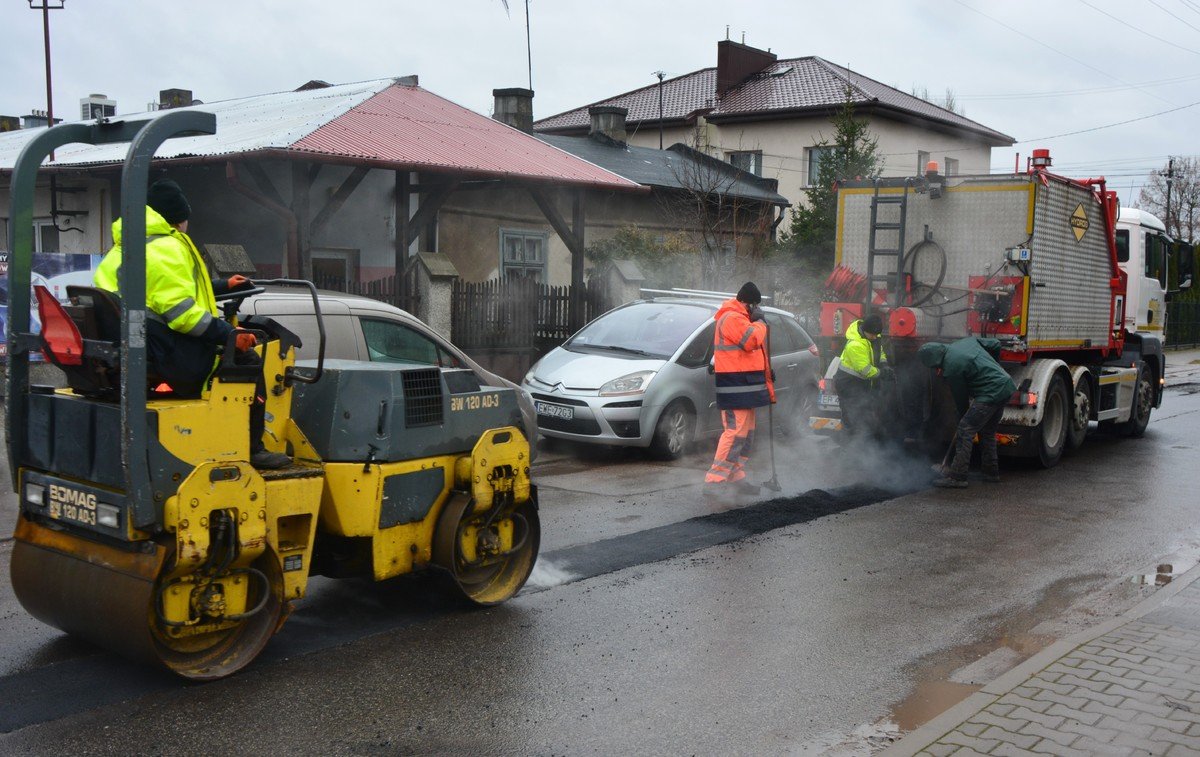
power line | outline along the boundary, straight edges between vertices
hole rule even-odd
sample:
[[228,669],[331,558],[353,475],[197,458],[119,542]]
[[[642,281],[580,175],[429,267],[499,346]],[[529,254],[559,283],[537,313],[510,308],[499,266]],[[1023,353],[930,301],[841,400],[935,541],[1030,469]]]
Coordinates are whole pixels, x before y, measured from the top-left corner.
[[1018,140],[1016,144],[1046,140],[1092,132],[1141,121],[1190,108],[1200,104],[1200,100],[1189,104],[1151,114],[1123,121],[1076,131],[1024,140]]
[[1132,89],[1138,89],[1145,86],[1157,86],[1178,83],[1200,79],[1200,74],[1143,82],[1136,84],[1051,91],[1020,93],[1006,93],[986,95],[958,95],[959,100],[1007,100],[1053,98],[1076,95],[1103,94]]
[[1200,31],[1200,29],[1164,7],[1155,0],[1147,0],[1148,2],[1192,29],[1196,31]]
[[1175,104],[1158,95],[1135,86],[1092,65],[1033,37],[1019,29],[1015,28],[996,18],[967,4],[961,0],[954,0],[957,4],[982,16],[1002,27],[1085,67],[1104,76],[1127,86],[1132,86],[1145,94],[1170,104]]
[[1093,5],[1086,0],[1077,0],[1082,4],[1091,9],[1119,23],[1123,26],[1138,32],[1155,40],[1179,49],[1195,54],[1200,55],[1200,51],[1191,49],[1157,36],[1111,14]]

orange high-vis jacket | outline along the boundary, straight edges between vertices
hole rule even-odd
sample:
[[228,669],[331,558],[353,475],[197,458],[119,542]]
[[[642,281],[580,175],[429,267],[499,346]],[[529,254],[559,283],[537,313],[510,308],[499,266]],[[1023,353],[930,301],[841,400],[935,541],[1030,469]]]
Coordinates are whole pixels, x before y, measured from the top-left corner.
[[718,407],[722,409],[742,409],[764,406],[775,401],[774,387],[771,380],[766,349],[767,327],[765,322],[750,322],[746,304],[733,298],[724,302],[714,316],[717,323],[714,339],[714,364]]

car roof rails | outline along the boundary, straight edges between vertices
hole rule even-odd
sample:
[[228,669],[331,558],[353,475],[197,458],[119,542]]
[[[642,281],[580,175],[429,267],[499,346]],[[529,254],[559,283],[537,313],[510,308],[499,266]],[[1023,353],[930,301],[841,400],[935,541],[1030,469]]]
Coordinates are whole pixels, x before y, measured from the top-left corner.
[[[676,296],[697,299],[703,299],[724,300],[737,297],[735,292],[722,292],[702,290],[697,290],[677,288],[667,289],[649,289],[643,288],[639,290],[642,295],[659,296]],[[772,298],[764,295],[760,298],[764,301],[768,301]]]

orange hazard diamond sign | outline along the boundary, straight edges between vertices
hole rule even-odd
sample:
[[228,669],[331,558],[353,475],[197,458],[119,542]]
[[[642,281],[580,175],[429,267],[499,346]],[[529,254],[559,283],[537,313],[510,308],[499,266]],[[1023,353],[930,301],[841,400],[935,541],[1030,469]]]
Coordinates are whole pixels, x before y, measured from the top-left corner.
[[1070,217],[1070,223],[1077,242],[1081,240],[1089,227],[1089,223],[1086,212],[1082,203],[1080,203]]

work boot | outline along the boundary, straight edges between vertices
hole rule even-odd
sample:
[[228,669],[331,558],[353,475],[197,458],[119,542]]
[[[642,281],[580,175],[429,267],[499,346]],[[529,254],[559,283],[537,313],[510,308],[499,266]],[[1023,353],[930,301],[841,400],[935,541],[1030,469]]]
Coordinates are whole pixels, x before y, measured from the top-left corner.
[[951,475],[947,475],[936,479],[932,482],[935,487],[944,488],[967,488],[968,484],[967,480],[963,478],[959,478]]
[[740,480],[733,485],[736,491],[743,494],[758,495],[760,492],[760,487],[746,480]]
[[284,468],[291,464],[291,458],[285,454],[276,452],[272,452],[264,448],[261,448],[252,452],[250,456],[250,462],[253,467],[260,470],[272,470]]
[[931,470],[936,477],[944,477],[949,475],[949,467],[939,463],[931,465]]

